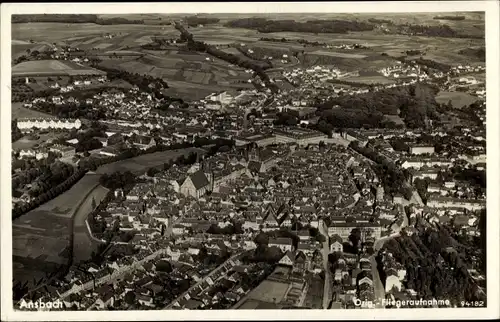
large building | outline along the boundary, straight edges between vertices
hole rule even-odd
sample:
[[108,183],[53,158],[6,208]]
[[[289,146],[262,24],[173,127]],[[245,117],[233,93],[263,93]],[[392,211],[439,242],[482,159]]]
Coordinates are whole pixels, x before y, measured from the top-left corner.
[[55,153],[58,154],[62,155],[62,157],[71,157],[75,155],[75,147],[60,145],[57,144],[51,147],[50,146],[50,151]]
[[251,134],[245,135],[235,138],[235,142],[236,146],[241,146],[254,143],[258,146],[265,146],[273,144],[277,143],[276,142],[276,138],[274,135],[268,134],[255,134]]
[[212,180],[211,176],[204,173],[203,170],[199,170],[194,173],[188,176],[184,181],[180,187],[180,192],[184,195],[193,197],[198,199],[209,191],[212,191]]
[[319,142],[324,141],[329,137],[321,132],[298,127],[296,128],[282,128],[275,131],[276,143],[295,143],[299,145],[304,146],[311,144],[319,144]]
[[375,222],[361,222],[335,222],[331,224],[328,228],[328,233],[329,237],[337,235],[344,241],[348,240],[348,238],[351,233],[353,229],[357,228],[361,230],[362,234],[362,239],[368,235],[369,233],[371,237],[376,239],[381,238],[382,228],[380,224]]
[[480,210],[486,208],[486,200],[464,199],[445,197],[438,196],[438,197],[430,196],[427,202],[427,206],[433,208],[463,208],[472,211]]
[[436,151],[435,150],[434,146],[424,145],[417,145],[410,147],[410,153],[415,155],[426,154],[432,154]]
[[45,118],[29,119],[23,118],[25,119],[17,119],[17,127],[21,130],[27,130],[38,129],[42,130],[53,129],[65,129],[69,130],[74,129],[79,129],[83,123],[78,119],[65,119]]

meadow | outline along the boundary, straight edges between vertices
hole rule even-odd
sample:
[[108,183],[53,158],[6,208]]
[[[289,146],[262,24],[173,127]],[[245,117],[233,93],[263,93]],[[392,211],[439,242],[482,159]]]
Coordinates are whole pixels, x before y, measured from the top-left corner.
[[350,77],[342,78],[341,80],[355,83],[366,84],[391,84],[395,83],[395,81],[386,77],[382,76],[357,76],[355,77]]
[[448,104],[449,100],[454,108],[461,108],[465,106],[467,106],[477,101],[479,99],[478,98],[467,93],[457,91],[453,92],[446,92],[442,91],[438,93],[436,97],[436,101],[441,104]]
[[36,60],[34,61],[28,61],[20,63],[12,67],[12,76],[16,77],[20,77],[40,75],[45,75],[49,76],[56,75],[66,76],[73,75],[104,75],[105,73],[96,69],[81,65],[71,61],[45,60]]
[[169,160],[173,160],[182,155],[187,156],[190,152],[205,153],[205,150],[194,148],[188,148],[186,149],[174,150],[152,153],[139,156],[133,158],[115,162],[104,165],[95,170],[97,174],[110,174],[119,171],[123,172],[128,171],[138,173],[143,172],[152,167],[160,166],[169,161]]
[[[57,265],[66,265],[69,260],[71,236],[73,229],[73,217],[80,203],[92,189],[99,185],[99,175],[86,175],[66,192],[22,216],[14,220],[12,224],[14,267],[14,278],[21,281],[26,276],[43,276],[46,269],[55,269]],[[26,266],[22,263],[35,263],[35,266]]]

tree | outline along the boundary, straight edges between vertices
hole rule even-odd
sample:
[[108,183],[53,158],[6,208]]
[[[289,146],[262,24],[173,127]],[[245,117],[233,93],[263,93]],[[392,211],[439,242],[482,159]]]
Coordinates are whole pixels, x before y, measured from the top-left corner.
[[92,198],[92,205],[91,203],[92,210],[95,210],[97,207],[96,201],[94,195]]
[[327,239],[326,238],[323,234],[319,234],[316,236],[316,240],[321,243],[327,242],[326,241]]
[[147,176],[152,177],[154,177],[159,171],[156,167],[153,167],[149,168],[146,172]]
[[136,297],[135,293],[132,291],[128,291],[125,295],[124,299],[127,304],[132,305],[135,303]]
[[170,273],[173,271],[173,267],[172,267],[171,263],[165,260],[160,260],[156,265],[156,270],[161,272]]
[[355,249],[358,250],[359,243],[361,239],[361,230],[358,228],[354,228],[348,237],[349,240],[352,244]]
[[269,235],[263,232],[261,232],[255,237],[254,241],[257,246],[261,246],[263,245],[267,246],[269,242]]

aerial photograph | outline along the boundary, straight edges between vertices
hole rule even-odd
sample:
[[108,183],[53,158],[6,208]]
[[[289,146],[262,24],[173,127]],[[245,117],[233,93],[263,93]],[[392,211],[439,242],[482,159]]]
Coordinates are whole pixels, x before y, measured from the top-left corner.
[[486,308],[486,83],[485,12],[322,13],[77,14],[73,14],[18,14],[11,17],[11,80],[12,304],[16,311],[205,310],[275,310],[298,309],[329,310],[423,308]]

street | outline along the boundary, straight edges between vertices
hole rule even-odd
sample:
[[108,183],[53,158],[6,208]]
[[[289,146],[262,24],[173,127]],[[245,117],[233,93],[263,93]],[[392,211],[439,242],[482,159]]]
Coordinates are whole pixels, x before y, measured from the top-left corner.
[[399,237],[401,229],[408,226],[408,219],[403,207],[400,206],[401,215],[403,216],[403,222],[401,226],[399,231],[388,236],[383,237],[376,240],[373,247],[374,249],[374,254],[370,258],[372,272],[374,291],[375,301],[375,308],[384,308],[382,304],[382,300],[385,299],[385,289],[379,275],[377,267],[377,263],[375,259],[385,242],[393,238]]
[[329,246],[329,241],[328,232],[324,224],[318,226],[321,233],[327,239],[323,243],[322,251],[323,263],[323,267],[325,274],[325,278],[323,298],[323,309],[328,309],[330,301],[330,290],[332,282],[330,269],[328,264]]

